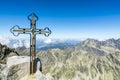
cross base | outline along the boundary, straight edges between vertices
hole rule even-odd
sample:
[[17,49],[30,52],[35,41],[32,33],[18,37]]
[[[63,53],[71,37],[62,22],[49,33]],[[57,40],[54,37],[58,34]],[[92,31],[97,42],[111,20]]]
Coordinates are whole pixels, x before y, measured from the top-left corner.
[[[34,63],[32,68],[32,62],[30,62],[30,74],[34,74],[36,72],[37,68],[37,63],[35,61],[34,59]],[[32,69],[33,67],[33,71],[32,73]]]

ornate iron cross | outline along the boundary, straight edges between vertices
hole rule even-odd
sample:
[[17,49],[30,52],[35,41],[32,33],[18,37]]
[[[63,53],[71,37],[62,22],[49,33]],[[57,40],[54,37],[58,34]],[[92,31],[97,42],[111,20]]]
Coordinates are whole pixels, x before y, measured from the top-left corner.
[[35,64],[34,60],[35,62],[36,52],[36,34],[43,34],[47,37],[48,36],[51,34],[51,30],[47,27],[44,29],[36,29],[36,22],[38,19],[38,17],[34,14],[36,13],[33,13],[28,16],[28,20],[30,20],[31,27],[30,28],[30,29],[21,28],[20,29],[18,25],[16,25],[12,28],[11,28],[10,32],[11,30],[11,34],[12,32],[14,36],[18,36],[20,34],[30,34],[30,74],[34,74],[36,72],[35,68],[36,67]]

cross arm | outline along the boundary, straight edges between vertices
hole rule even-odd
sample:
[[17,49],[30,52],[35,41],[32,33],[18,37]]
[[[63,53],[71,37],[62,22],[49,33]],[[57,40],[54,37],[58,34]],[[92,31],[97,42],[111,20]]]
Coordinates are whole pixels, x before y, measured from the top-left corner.
[[23,29],[19,30],[13,30],[13,32],[17,32],[22,33],[30,32],[30,30],[26,29]]
[[38,29],[36,30],[36,34],[43,34],[47,37],[51,34],[51,30],[47,27],[44,29]]
[[21,28],[20,29],[18,25],[15,25],[14,27],[10,29],[11,33],[13,33],[14,36],[18,36],[20,34],[27,33],[25,34],[30,34],[31,30],[29,29]]

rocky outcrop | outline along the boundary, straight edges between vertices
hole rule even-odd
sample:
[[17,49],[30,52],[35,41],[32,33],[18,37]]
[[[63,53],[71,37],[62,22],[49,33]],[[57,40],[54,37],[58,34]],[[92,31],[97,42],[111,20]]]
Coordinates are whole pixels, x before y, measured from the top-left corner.
[[0,74],[0,76],[1,80],[54,80],[50,74],[48,73],[45,75],[40,72],[39,69],[40,66],[38,65],[41,63],[38,63],[37,70],[35,74],[33,75],[29,75],[30,65],[29,67],[30,60],[29,56],[13,56],[11,57],[10,57],[7,59],[7,63],[4,67]]
[[[2,64],[6,64],[6,60],[7,56],[11,56],[17,54],[19,57],[19,55],[15,49],[14,48],[10,48],[5,45],[0,44],[0,63]],[[13,53],[14,53],[14,54],[13,55]]]
[[[15,55],[16,52],[18,56],[19,55],[15,50],[15,49],[10,48],[5,45],[0,44],[0,80],[7,80],[7,75],[5,74],[8,74],[9,68],[8,70],[7,63],[7,57],[10,56]],[[12,53],[12,54],[11,55],[11,53]],[[13,53],[14,53],[14,54],[13,55]]]

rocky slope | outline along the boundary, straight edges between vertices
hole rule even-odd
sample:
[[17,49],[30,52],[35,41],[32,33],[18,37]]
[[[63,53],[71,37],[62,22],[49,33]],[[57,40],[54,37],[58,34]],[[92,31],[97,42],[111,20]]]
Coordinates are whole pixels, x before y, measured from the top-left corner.
[[[63,50],[56,48],[57,49],[52,49],[45,51],[37,51],[37,53],[36,55],[41,59],[43,66],[43,72],[41,72],[45,75],[47,75],[48,72],[54,79],[55,80],[119,80],[120,78],[120,39],[116,40],[115,39],[111,39],[104,41],[100,41],[92,39],[88,39],[84,41],[75,46],[69,47]],[[29,55],[29,49],[25,49],[19,52],[21,53],[19,54],[24,55]],[[25,78],[27,75],[23,78],[25,79]],[[39,74],[41,74],[40,72]]]
[[104,41],[100,41],[92,39],[87,39],[76,46],[67,48],[68,49],[63,50],[57,49],[53,49],[51,50],[38,52],[37,55],[41,58],[43,65],[43,72],[45,75],[48,71],[53,76],[55,80],[119,80],[120,78],[120,50],[118,46],[120,46],[118,43],[119,43],[119,40],[114,40],[112,39]]
[[83,54],[79,52],[76,52],[68,53],[58,49],[56,49],[46,52],[41,52],[39,53],[42,60],[43,66],[43,73],[46,74],[48,72],[53,76],[55,80],[119,80],[120,78],[120,53],[109,54],[100,56],[101,55],[93,54]]

